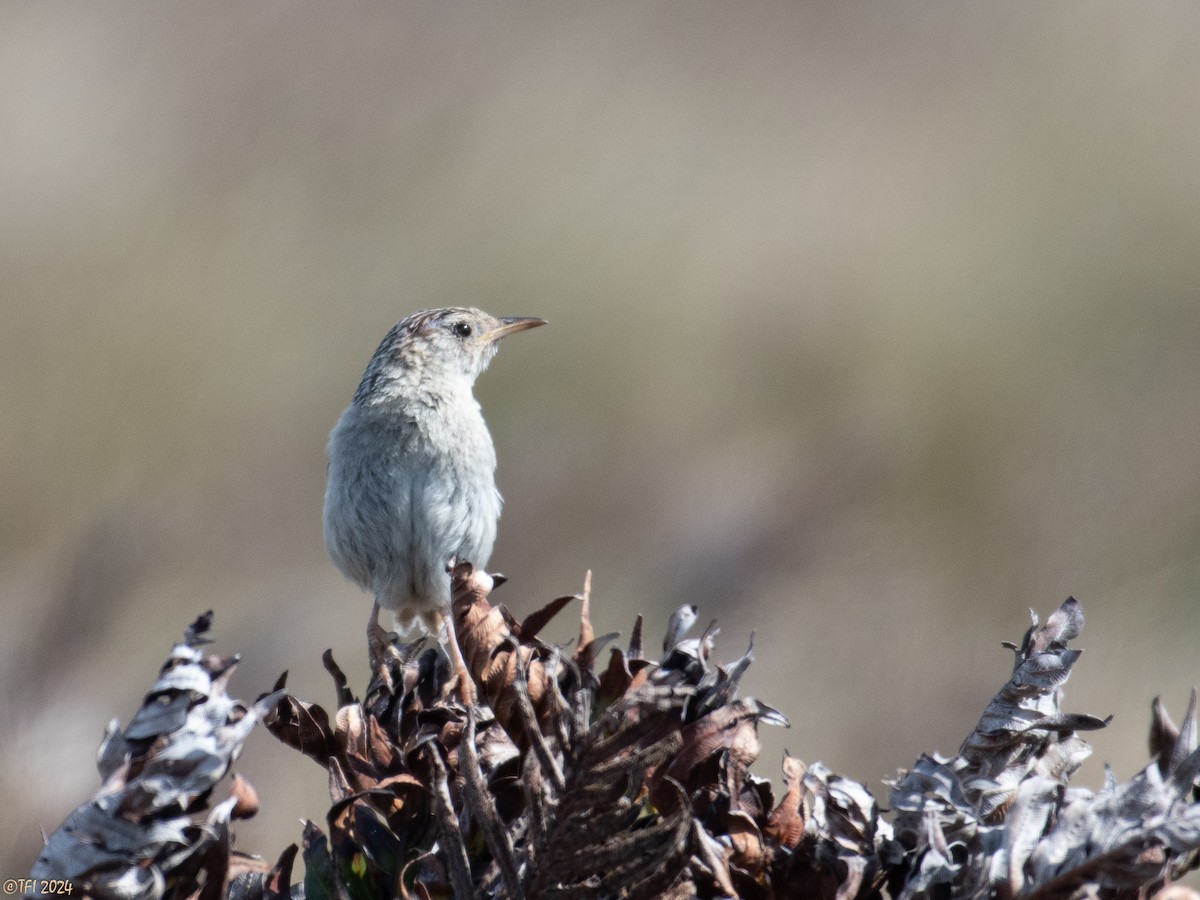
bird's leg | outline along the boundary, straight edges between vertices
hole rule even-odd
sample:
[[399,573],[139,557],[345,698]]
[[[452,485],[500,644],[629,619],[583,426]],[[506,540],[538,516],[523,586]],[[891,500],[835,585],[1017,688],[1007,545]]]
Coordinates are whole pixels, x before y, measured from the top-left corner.
[[379,628],[378,618],[379,619],[380,606],[377,599],[373,605],[371,613],[367,625],[368,645],[374,636],[375,630]]
[[464,706],[469,709],[475,706],[476,702],[475,685],[461,652],[456,633],[454,622],[454,612],[452,608],[445,618],[447,633],[447,647],[457,682],[456,686]]

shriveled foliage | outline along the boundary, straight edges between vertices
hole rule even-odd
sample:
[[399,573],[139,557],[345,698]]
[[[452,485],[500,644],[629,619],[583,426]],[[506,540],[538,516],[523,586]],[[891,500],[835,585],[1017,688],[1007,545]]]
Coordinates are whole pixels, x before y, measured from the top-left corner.
[[1151,733],[1152,763],[1126,783],[1118,785],[1110,770],[1101,792],[1068,786],[1069,779],[1092,750],[1076,732],[1103,728],[1109,721],[1061,711],[1061,689],[1081,652],[1066,645],[1083,631],[1083,613],[1077,601],[1069,599],[1040,627],[1036,615],[1020,646],[1010,644],[1016,655],[1013,673],[954,757],[926,756],[892,784],[893,829],[906,851],[907,866],[896,870],[894,885],[904,897],[946,891],[956,896],[1089,897],[1144,896],[1196,867],[1200,841],[1200,796],[1195,785],[1200,766],[1195,727],[1195,689],[1182,730],[1175,728],[1156,698]]
[[69,883],[74,894],[116,898],[219,898],[232,877],[245,870],[265,870],[260,862],[231,850],[230,819],[252,817],[259,807],[254,788],[235,774],[226,799],[200,818],[216,786],[228,770],[253,727],[283,695],[269,694],[251,706],[228,696],[225,689],[239,658],[204,655],[199,648],[205,644],[213,615],[209,611],[187,628],[183,642],[173,647],[145,701],[123,732],[115,720],[109,724],[96,761],[104,784],[92,799],[75,809],[47,841],[30,874],[37,884],[57,880]]
[[[783,794],[749,771],[759,752],[759,724],[786,725],[783,715],[755,699],[737,697],[738,682],[751,661],[750,650],[727,665],[713,664],[716,628],[689,638],[697,611],[685,606],[671,618],[660,660],[646,659],[639,619],[627,648],[605,647],[613,637],[593,635],[588,589],[580,596],[580,633],[573,654],[538,641],[539,628],[574,598],[560,598],[520,622],[489,600],[493,580],[463,564],[454,571],[454,613],[462,651],[487,706],[467,710],[458,705],[435,652],[388,642],[380,631],[372,641],[373,676],[364,703],[345,706],[307,746],[335,748],[324,763],[334,772],[372,718],[371,740],[381,740],[433,800],[433,815],[414,814],[412,821],[435,822],[421,844],[409,823],[400,834],[409,861],[396,869],[391,845],[378,853],[370,843],[344,842],[367,859],[350,882],[321,884],[320,893],[476,897],[747,897],[1131,896],[1169,883],[1196,864],[1200,840],[1194,707],[1178,729],[1156,704],[1152,743],[1155,761],[1131,782],[1093,794],[1067,784],[1091,750],[1079,733],[1104,727],[1108,720],[1062,711],[1062,687],[1081,651],[1068,647],[1084,626],[1080,604],[1070,599],[1015,646],[1015,669],[954,757],[924,756],[891,784],[890,815],[884,816],[870,790],[823,767],[785,756]],[[288,710],[305,708],[289,697],[269,727],[286,742],[305,750]],[[381,795],[364,794],[359,802],[380,806]]]
[[[751,649],[727,664],[714,663],[716,627],[691,637],[697,610],[683,606],[669,621],[660,659],[647,659],[639,617],[624,648],[592,631],[589,590],[553,601],[519,622],[490,598],[494,579],[464,563],[453,569],[453,613],[463,656],[478,687],[478,705],[464,708],[442,651],[422,641],[403,643],[373,624],[369,631],[370,682],[360,700],[328,652],[323,661],[334,679],[337,708],[331,712],[286,694],[283,681],[256,705],[272,734],[326,769],[332,805],[323,823],[310,823],[274,866],[229,864],[226,800],[205,824],[125,838],[121,852],[157,873],[137,895],[93,880],[96,896],[185,896],[178,886],[195,877],[194,896],[253,898],[716,898],[1103,897],[1196,896],[1173,882],[1200,862],[1200,801],[1195,692],[1181,726],[1154,700],[1148,767],[1128,782],[1091,792],[1068,783],[1091,749],[1079,733],[1102,728],[1108,721],[1062,710],[1062,688],[1081,652],[1068,646],[1084,627],[1080,604],[1069,599],[1041,626],[1036,619],[1014,650],[1014,669],[954,756],[924,755],[892,782],[886,812],[863,785],[785,754],[781,793],[750,770],[760,751],[758,726],[788,724],[781,713],[736,691],[751,660]],[[579,637],[571,651],[538,640],[542,626],[571,603],[579,604]],[[107,741],[101,771],[136,771],[139,749]],[[38,866],[61,873],[74,851],[56,832]],[[139,713],[161,735],[183,731],[179,719]],[[296,856],[303,858],[304,879],[295,878]],[[179,808],[194,813],[206,795]]]

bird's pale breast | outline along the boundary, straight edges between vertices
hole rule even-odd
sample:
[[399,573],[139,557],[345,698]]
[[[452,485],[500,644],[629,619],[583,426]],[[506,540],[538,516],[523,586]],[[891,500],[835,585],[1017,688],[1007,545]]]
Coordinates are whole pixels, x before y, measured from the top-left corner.
[[369,411],[353,405],[344,413],[330,436],[328,478],[325,505],[325,538],[332,558],[347,576],[374,593],[380,605],[406,619],[426,611],[446,608],[449,603],[449,581],[444,567],[451,556],[485,567],[494,542],[501,502],[494,486],[495,453],[478,405],[470,398],[467,405],[452,414],[417,417]]

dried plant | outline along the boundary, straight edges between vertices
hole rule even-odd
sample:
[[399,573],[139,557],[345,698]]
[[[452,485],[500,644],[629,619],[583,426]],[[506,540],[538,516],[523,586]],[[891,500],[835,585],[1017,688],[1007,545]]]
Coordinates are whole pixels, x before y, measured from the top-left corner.
[[[338,694],[334,713],[286,694],[283,679],[252,707],[224,698],[230,662],[198,656],[195,634],[176,650],[146,703],[122,736],[115,729],[100,752],[106,787],[51,837],[34,873],[86,881],[95,896],[282,898],[658,898],[1093,897],[1198,896],[1174,881],[1200,863],[1200,802],[1195,693],[1179,727],[1154,700],[1150,765],[1131,780],[1092,792],[1068,784],[1090,749],[1079,733],[1105,727],[1107,720],[1062,711],[1062,687],[1081,651],[1068,647],[1084,626],[1080,604],[1070,599],[1016,645],[1014,670],[954,757],[926,755],[891,782],[887,812],[863,785],[786,754],[781,795],[749,770],[759,754],[758,725],[787,724],[781,712],[736,692],[752,652],[723,665],[714,663],[716,628],[689,638],[697,610],[684,606],[671,618],[660,660],[646,658],[640,616],[624,649],[592,631],[589,592],[557,599],[519,622],[490,600],[494,579],[462,563],[453,572],[453,612],[463,656],[479,689],[479,706],[465,708],[438,648],[398,641],[373,623],[368,637],[371,679],[359,700],[329,653],[324,658]],[[231,854],[227,823],[250,790],[242,783],[201,822],[193,821],[258,716],[275,736],[326,769],[332,804],[323,824],[306,822],[300,839],[272,865]],[[542,626],[573,601],[579,604],[580,630],[573,652],[538,640]],[[166,766],[183,753],[192,768]]]
[[173,648],[143,704],[123,732],[115,720],[109,725],[96,758],[103,785],[93,798],[76,809],[47,841],[30,874],[36,885],[65,881],[76,894],[116,898],[220,898],[231,876],[246,868],[262,868],[256,861],[231,851],[230,819],[253,816],[259,804],[253,788],[235,775],[228,798],[214,807],[202,822],[193,815],[205,809],[216,786],[228,770],[252,728],[283,694],[267,695],[251,706],[228,697],[225,688],[239,658],[207,656],[200,652],[213,618],[209,611],[186,628],[184,641]]

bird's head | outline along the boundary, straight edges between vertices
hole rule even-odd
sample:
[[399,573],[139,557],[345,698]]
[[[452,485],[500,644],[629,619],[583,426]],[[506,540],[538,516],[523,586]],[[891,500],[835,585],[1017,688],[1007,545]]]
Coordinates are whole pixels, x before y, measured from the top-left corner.
[[381,343],[371,360],[354,399],[361,402],[394,397],[408,391],[451,389],[465,385],[468,389],[497,352],[500,339],[505,336],[545,324],[545,320],[531,317],[494,317],[476,308],[455,307],[422,311],[408,315],[395,325]]

